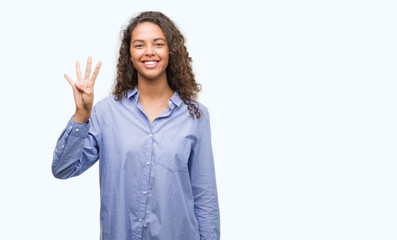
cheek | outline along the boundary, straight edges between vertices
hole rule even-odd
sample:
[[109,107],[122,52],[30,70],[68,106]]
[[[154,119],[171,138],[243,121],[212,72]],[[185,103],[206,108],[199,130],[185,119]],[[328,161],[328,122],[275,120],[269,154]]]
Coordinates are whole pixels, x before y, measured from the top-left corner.
[[136,58],[134,52],[132,51],[130,51],[131,60],[132,60],[133,62],[134,58]]
[[130,49],[130,50],[131,59],[135,59],[135,60],[139,59],[142,54],[143,54],[142,51],[143,50],[135,49]]
[[168,64],[169,60],[169,51],[167,50],[168,51],[164,51],[162,54],[162,59],[166,61]]
[[131,51],[131,58],[130,59],[133,64],[138,62],[139,61],[139,57],[136,53],[132,53]]

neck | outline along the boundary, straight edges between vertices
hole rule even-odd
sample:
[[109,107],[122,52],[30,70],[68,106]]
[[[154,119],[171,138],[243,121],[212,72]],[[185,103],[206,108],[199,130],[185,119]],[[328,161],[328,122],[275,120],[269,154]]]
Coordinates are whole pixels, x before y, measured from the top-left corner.
[[160,100],[164,99],[167,100],[173,96],[174,92],[169,86],[166,77],[165,78],[154,80],[147,80],[142,78],[138,78],[138,82],[137,86],[136,86],[139,93],[139,97],[140,101],[145,100],[145,101],[149,100]]

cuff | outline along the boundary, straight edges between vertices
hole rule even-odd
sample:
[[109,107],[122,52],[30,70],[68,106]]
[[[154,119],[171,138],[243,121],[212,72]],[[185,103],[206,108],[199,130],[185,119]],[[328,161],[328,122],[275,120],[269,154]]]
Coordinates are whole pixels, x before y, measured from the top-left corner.
[[87,136],[90,126],[90,120],[86,123],[75,122],[73,119],[74,118],[74,114],[69,121],[66,129],[69,133],[69,136],[86,138],[85,137]]

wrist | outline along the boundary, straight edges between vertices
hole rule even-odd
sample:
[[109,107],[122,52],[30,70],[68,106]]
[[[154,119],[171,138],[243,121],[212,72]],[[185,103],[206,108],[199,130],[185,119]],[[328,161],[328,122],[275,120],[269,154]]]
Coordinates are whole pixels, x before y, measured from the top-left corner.
[[87,111],[88,110],[76,110],[76,112],[75,112],[73,120],[76,122],[85,123],[87,123],[89,119],[91,114],[91,110]]

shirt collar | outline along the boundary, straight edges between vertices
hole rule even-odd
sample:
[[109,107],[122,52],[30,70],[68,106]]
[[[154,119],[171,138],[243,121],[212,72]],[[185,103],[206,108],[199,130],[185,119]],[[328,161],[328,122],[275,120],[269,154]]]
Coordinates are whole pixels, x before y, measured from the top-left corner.
[[176,105],[177,105],[179,108],[182,102],[182,100],[177,92],[175,91],[174,95],[172,96],[170,100]]
[[129,98],[133,97],[136,102],[137,102],[139,94],[139,93],[136,88],[135,86],[133,89],[129,89],[127,93],[127,97]]
[[[135,86],[133,89],[129,89],[127,93],[127,97],[129,98],[133,97],[136,102],[138,101],[139,93],[136,88]],[[181,106],[182,100],[177,92],[175,91],[173,95],[170,99],[173,103],[179,107]]]

